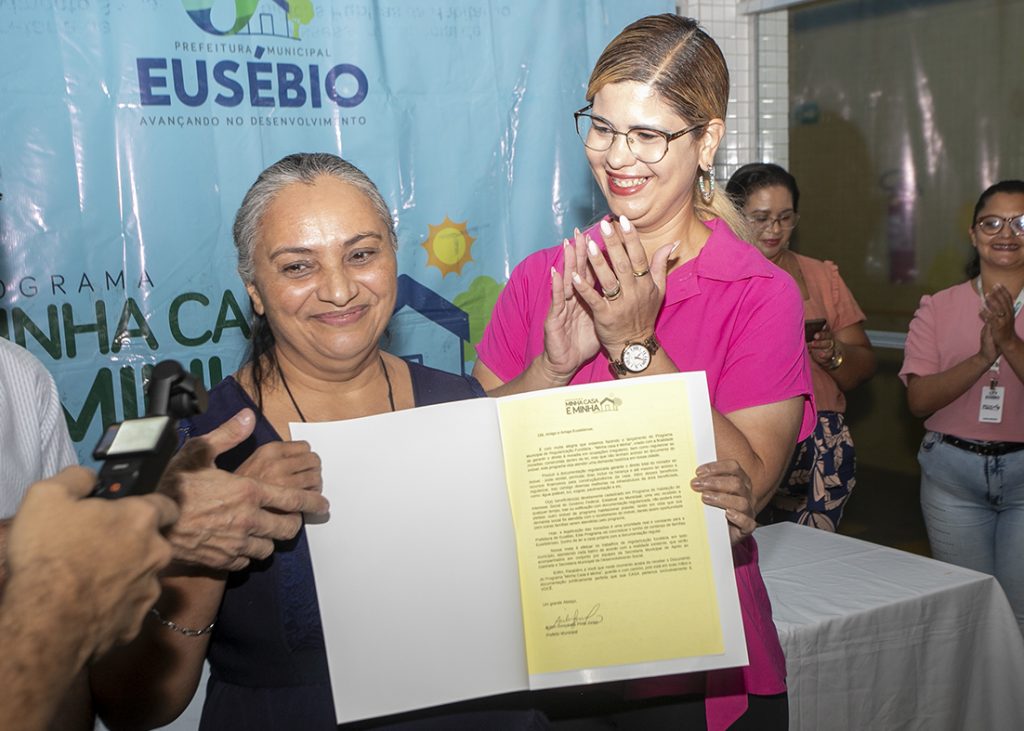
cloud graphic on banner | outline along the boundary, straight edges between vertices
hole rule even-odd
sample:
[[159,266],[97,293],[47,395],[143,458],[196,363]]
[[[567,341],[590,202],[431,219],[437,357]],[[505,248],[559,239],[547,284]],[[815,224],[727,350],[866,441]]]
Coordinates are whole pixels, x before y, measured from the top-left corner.
[[421,245],[428,253],[427,266],[436,266],[442,273],[442,278],[450,273],[460,274],[464,265],[473,260],[471,254],[471,247],[476,239],[468,234],[467,221],[456,223],[446,216],[443,222],[437,226],[428,223],[429,231],[428,239]]
[[[184,8],[195,24],[206,33],[218,36],[247,35],[284,37],[299,40],[299,25],[308,25],[313,19],[315,12],[311,0],[235,0],[235,14],[233,23],[226,31],[216,27],[213,20],[214,6],[217,0],[181,0]],[[256,22],[252,22],[253,16],[257,16]]]

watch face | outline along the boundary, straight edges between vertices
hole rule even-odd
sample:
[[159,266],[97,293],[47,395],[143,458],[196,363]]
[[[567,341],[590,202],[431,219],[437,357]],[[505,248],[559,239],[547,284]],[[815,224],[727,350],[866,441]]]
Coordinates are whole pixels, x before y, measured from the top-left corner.
[[635,343],[625,347],[622,356],[622,363],[630,372],[637,373],[644,371],[649,366],[651,359],[651,353],[643,344]]

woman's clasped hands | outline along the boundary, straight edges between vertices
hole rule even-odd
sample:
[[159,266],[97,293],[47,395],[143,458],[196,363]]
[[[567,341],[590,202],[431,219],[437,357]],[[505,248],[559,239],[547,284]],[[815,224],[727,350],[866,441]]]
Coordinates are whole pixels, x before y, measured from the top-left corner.
[[581,366],[603,348],[610,359],[618,358],[626,343],[642,341],[654,333],[655,322],[664,300],[669,259],[679,242],[660,247],[649,260],[635,227],[623,216],[616,221],[602,219],[600,227],[605,249],[601,249],[591,237],[577,229],[572,240],[563,240],[563,271],[551,267],[552,302],[545,324],[545,366],[554,381],[566,384]]
[[1009,290],[1002,284],[997,284],[984,297],[982,310],[979,315],[986,325],[982,328],[981,343],[981,352],[990,362],[994,362],[1007,346],[1012,346],[1016,338],[1015,327],[1015,306],[1014,299]]

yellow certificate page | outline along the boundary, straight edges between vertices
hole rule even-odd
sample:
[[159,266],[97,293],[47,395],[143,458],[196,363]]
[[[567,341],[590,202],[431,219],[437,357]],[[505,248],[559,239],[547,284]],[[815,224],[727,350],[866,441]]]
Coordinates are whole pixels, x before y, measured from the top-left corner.
[[[528,669],[531,676],[723,653],[723,637],[709,555],[704,508],[699,495],[689,485],[697,465],[690,394],[682,381],[655,377],[567,388],[498,400],[506,473],[516,533]],[[710,431],[710,411],[701,423]]]

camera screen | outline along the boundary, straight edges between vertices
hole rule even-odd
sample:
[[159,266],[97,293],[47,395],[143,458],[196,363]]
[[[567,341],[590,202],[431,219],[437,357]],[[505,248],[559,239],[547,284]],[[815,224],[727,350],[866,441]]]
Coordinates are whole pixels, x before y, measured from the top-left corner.
[[109,457],[148,451],[155,449],[170,419],[166,416],[155,416],[136,419],[123,422],[118,426],[106,454]]

